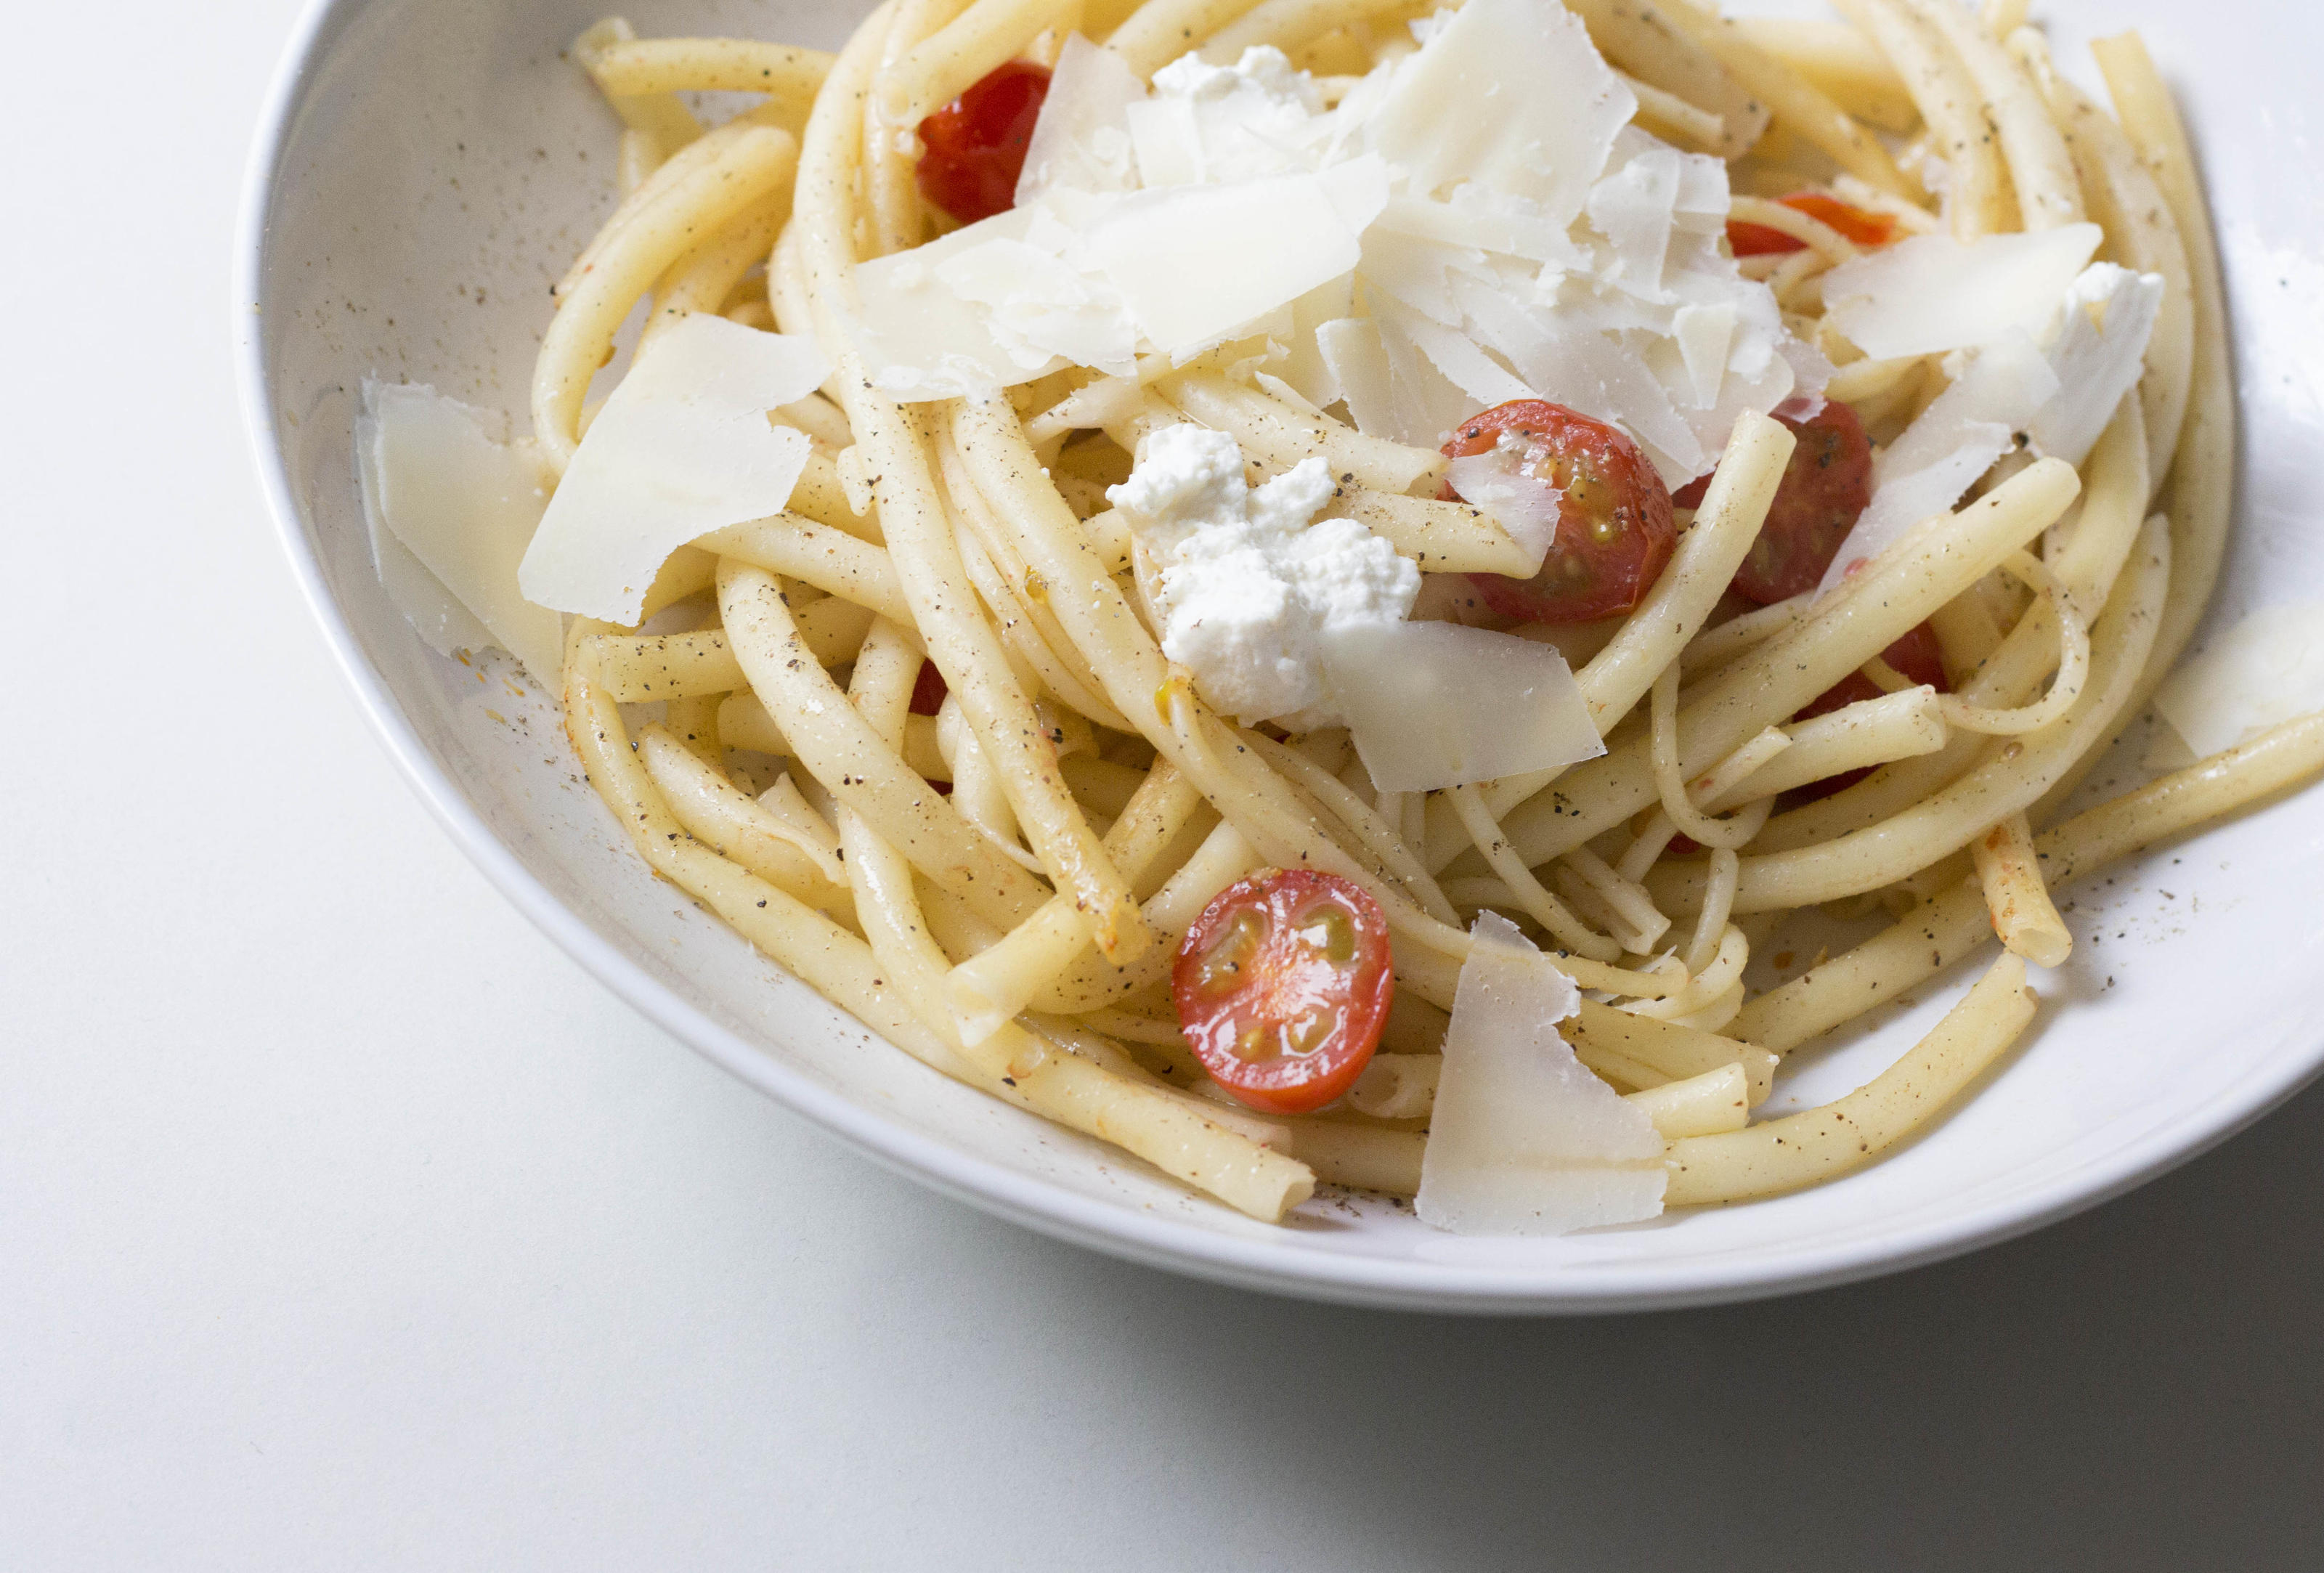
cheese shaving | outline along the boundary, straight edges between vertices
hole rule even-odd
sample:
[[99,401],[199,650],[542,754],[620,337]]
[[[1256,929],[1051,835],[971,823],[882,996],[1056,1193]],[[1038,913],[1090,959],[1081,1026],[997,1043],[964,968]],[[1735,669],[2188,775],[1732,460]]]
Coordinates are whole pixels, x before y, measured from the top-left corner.
[[807,396],[829,377],[829,367],[811,339],[763,333],[705,313],[688,317],[649,344],[595,419],[544,514],[517,576],[525,597],[536,603],[622,625],[638,621],[647,592],[662,565],[676,549],[717,529],[777,513],[787,506],[812,448],[805,433],[770,424],[767,412]]
[[1447,466],[1446,480],[1461,499],[1496,520],[1527,553],[1532,564],[1526,577],[1536,572],[1554,542],[1565,494],[1563,489],[1532,473],[1526,462],[1530,444],[1517,433],[1505,432],[1489,452],[1453,458]]
[[2252,613],[2206,649],[2180,667],[2156,694],[2155,709],[2200,759],[2241,745],[2284,722],[2324,710],[2324,603],[2274,606]]
[[906,401],[940,399],[1020,385],[1073,364],[1120,375],[1132,358],[1160,355],[1175,365],[1255,334],[1271,342],[1233,374],[1267,373],[1318,411],[1339,408],[1364,434],[1433,447],[1477,409],[1521,398],[1549,398],[1625,429],[1674,486],[1702,474],[1744,412],[1813,413],[1831,367],[1788,333],[1770,291],[1745,278],[1721,245],[1729,198],[1723,163],[1667,146],[1630,123],[1637,101],[1570,12],[1545,0],[1473,0],[1412,29],[1420,49],[1379,66],[1325,113],[1319,85],[1274,48],[1250,48],[1231,64],[1190,54],[1157,71],[1149,93],[1102,51],[1069,41],[1035,133],[1017,210],[855,271],[861,306],[852,328],[877,386]]
[[2139,275],[2112,263],[2097,263],[2084,271],[2068,290],[2047,355],[2060,389],[2029,425],[2028,435],[2035,452],[2080,465],[2095,446],[2121,400],[2135,387],[2144,371],[2143,360],[2166,292],[2166,280],[2156,274]]
[[1663,1142],[1650,1118],[1581,1064],[1554,1026],[1579,1010],[1579,989],[1507,919],[1487,911],[1475,921],[1471,953],[1460,975],[1415,1208],[1422,1220],[1444,1231],[1471,1235],[1555,1235],[1659,1217],[1666,1184]]
[[1439,621],[1407,621],[1384,625],[1369,623],[1333,631],[1323,643],[1324,668],[1334,711],[1344,719],[1373,785],[1385,792],[1425,792],[1569,766],[1606,752],[1578,683],[1556,647],[1509,634]]
[[555,612],[527,603],[518,588],[518,568],[549,502],[544,476],[529,443],[507,446],[495,438],[505,419],[440,395],[431,387],[387,384],[366,377],[356,438],[363,499],[377,568],[392,600],[430,647],[446,655],[498,646],[546,683],[561,668],[562,621]]
[[1949,510],[2015,443],[2015,436],[2059,391],[2058,381],[2047,360],[2022,332],[2014,332],[1969,356],[1963,373],[1874,462],[1874,499],[1842,543],[1819,587],[1828,591],[1925,520]]
[[2084,223],[2039,232],[1988,235],[1967,244],[1942,234],[1916,236],[1835,267],[1825,276],[1823,289],[1830,321],[1869,357],[1879,359],[1939,354],[1989,343],[2015,328],[2034,338],[2045,334],[2068,288],[2089,262],[2104,236],[2098,225]]
[[1471,182],[1528,202],[1541,217],[1562,229],[1578,216],[1622,129],[1636,113],[1637,99],[1598,54],[1580,20],[1563,8],[1532,0],[1471,0],[1447,22],[1434,31],[1417,54],[1403,63],[1365,129],[1370,149],[1405,170],[1409,193],[1426,198]]
[[1094,192],[1123,192],[1135,189],[1138,176],[1129,120],[1131,106],[1146,102],[1148,91],[1119,54],[1100,48],[1077,32],[1068,36],[1056,65],[1016,191],[1016,205],[1025,207],[1054,186]]

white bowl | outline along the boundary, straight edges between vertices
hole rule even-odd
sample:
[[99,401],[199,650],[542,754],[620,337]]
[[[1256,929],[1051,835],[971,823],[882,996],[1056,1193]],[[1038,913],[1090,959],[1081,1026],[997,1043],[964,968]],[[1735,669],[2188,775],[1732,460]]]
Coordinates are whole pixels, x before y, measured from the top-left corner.
[[[263,474],[295,568],[339,660],[390,750],[456,840],[514,903],[622,997],[717,1062],[883,1162],[974,1205],[1113,1254],[1226,1282],[1329,1299],[1433,1310],[1566,1312],[1708,1303],[1839,1283],[1939,1258],[2024,1231],[2120,1192],[2222,1139],[2294,1091],[2324,1063],[2324,929],[2313,900],[2324,842],[2324,793],[2279,803],[2074,891],[2078,959],[2043,985],[2048,1003],[2032,1043],[1927,1135],[1860,1175],[1787,1198],[1554,1241],[1452,1239],[1381,1202],[1325,1200],[1282,1231],[1241,1220],[1116,1154],[952,1085],[872,1036],[646,872],[571,760],[547,696],[494,658],[479,670],[433,656],[391,607],[372,571],[350,460],[354,389],[370,370],[519,414],[550,283],[608,208],[615,123],[560,51],[603,0],[321,0],[294,37],[256,147],[241,235],[236,311],[243,386]],[[2236,318],[2248,436],[2239,533],[2215,622],[2261,603],[2324,595],[2324,518],[2313,461],[2324,413],[2324,215],[2305,131],[2310,64],[2324,54],[2316,13],[2251,1],[2209,5],[2199,21],[2166,0],[2061,4],[2060,53],[2081,71],[2086,33],[2139,24],[2183,92],[2206,151]],[[862,0],[647,0],[631,13],[642,32],[741,32],[835,48]],[[1941,1011],[1957,983],[1806,1062],[1791,1090],[1817,1102],[1865,1081]]]

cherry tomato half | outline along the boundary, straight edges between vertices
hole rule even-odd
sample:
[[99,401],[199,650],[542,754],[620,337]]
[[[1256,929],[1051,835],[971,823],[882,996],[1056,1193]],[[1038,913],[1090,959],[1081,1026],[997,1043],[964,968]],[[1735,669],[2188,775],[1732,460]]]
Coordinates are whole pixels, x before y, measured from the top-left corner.
[[1236,1099],[1258,1110],[1281,1114],[1308,1113],[1341,1098],[1370,1062],[1378,1044],[1394,989],[1388,926],[1380,906],[1359,887],[1336,876],[1307,869],[1268,869],[1222,891],[1191,928],[1174,963],[1173,993],[1183,1032],[1212,1077]]
[[[1782,205],[1819,220],[1858,245],[1873,248],[1885,246],[1894,238],[1896,224],[1890,216],[1866,211],[1823,193],[1803,190],[1778,199]],[[1732,253],[1738,257],[1789,253],[1805,249],[1804,243],[1779,230],[1747,221],[1730,220],[1727,227]]]
[[[1815,588],[1872,497],[1872,449],[1854,410],[1845,404],[1832,402],[1809,422],[1781,421],[1798,438],[1783,481],[1759,535],[1733,580],[1734,591],[1759,604],[1770,604]],[[1674,500],[1680,506],[1699,507],[1711,479],[1706,475],[1679,491]]]
[[[1517,400],[1489,409],[1464,423],[1443,450],[1450,457],[1488,453],[1509,432],[1525,440],[1527,473],[1564,490],[1555,537],[1541,570],[1530,581],[1493,575],[1471,575],[1480,597],[1495,612],[1535,623],[1580,623],[1629,612],[1644,601],[1673,557],[1677,540],[1670,492],[1636,443],[1615,428],[1563,407],[1540,400]],[[1448,485],[1445,499],[1458,500]]]
[[1030,62],[1010,61],[995,69],[921,123],[918,133],[925,148],[918,170],[918,184],[927,200],[965,225],[1010,210],[1034,130],[1050,84],[1051,72]]

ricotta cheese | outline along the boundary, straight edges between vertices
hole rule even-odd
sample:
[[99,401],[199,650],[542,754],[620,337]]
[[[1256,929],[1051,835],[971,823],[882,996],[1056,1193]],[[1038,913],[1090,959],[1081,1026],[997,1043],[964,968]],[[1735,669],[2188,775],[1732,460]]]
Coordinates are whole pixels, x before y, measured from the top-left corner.
[[1665,1145],[1646,1111],[1629,1103],[1581,1063],[1554,1025],[1579,1010],[1579,989],[1507,919],[1489,911],[1478,916],[1447,1035],[1415,1210],[1433,1228],[1469,1235],[1554,1235],[1659,1217],[1666,1185]]
[[1255,489],[1246,483],[1242,452],[1233,438],[1189,424],[1158,429],[1144,439],[1130,479],[1108,492],[1153,565],[1164,654],[1190,670],[1207,702],[1247,724],[1278,719],[1304,728],[1337,723],[1323,668],[1323,641],[1339,632],[1401,623],[1420,591],[1420,572],[1359,523],[1345,520],[1313,520],[1333,499],[1336,484],[1326,463],[1317,457]]
[[1206,701],[1247,724],[1277,720],[1296,731],[1346,724],[1376,787],[1390,791],[1429,791],[1575,763],[1605,751],[1577,683],[1554,648],[1504,633],[1408,619],[1422,587],[1419,570],[1356,521],[1317,518],[1337,492],[1330,468],[1317,457],[1255,489],[1246,483],[1244,455],[1231,437],[1193,425],[1176,425],[1148,435],[1130,480],[1108,492],[1133,530],[1168,658],[1189,670]]

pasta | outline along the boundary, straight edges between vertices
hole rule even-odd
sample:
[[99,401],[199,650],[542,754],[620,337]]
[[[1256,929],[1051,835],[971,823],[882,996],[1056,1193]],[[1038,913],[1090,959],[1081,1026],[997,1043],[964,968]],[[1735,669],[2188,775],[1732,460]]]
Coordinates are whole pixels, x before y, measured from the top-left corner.
[[[531,384],[532,441],[551,476],[566,473],[602,415],[590,384],[642,302],[641,354],[704,316],[814,341],[829,376],[770,412],[800,466],[786,507],[708,529],[667,561],[634,623],[575,618],[558,687],[586,773],[649,864],[881,1035],[947,1075],[1133,1154],[1233,1209],[1278,1221],[1323,1182],[1409,1196],[1422,1188],[1477,915],[1492,909],[1536,937],[1584,996],[1563,1041],[1656,1135],[1670,1206],[1743,1200],[1835,1178],[1928,1123],[2029,1029],[2028,967],[2062,964],[2073,945],[2052,894],[2066,879],[2324,770],[2324,723],[2312,717],[2060,823],[2060,805],[2171,669],[2208,602],[2226,540],[2235,421],[2217,257],[2184,130],[2135,35],[2098,46],[2115,115],[2060,78],[2019,5],[1839,0],[1846,22],[1732,22],[1692,1],[1489,0],[1500,25],[1581,39],[1635,124],[1604,128],[1616,161],[1662,159],[1661,134],[1711,156],[1623,166],[1718,182],[1715,210],[1664,195],[1661,233],[1741,303],[1676,326],[1653,375],[1729,387],[1747,331],[1781,340],[1803,398],[1624,405],[1655,495],[1703,473],[1661,546],[1645,546],[1619,606],[1513,612],[1515,585],[1544,597],[1570,506],[1612,471],[1547,486],[1534,426],[1412,426],[1413,399],[1540,408],[1541,320],[1511,314],[1486,272],[1443,271],[1434,244],[1585,268],[1530,208],[1381,189],[1356,273],[1292,287],[1232,331],[1172,339],[1151,306],[1128,350],[1004,347],[1025,374],[908,392],[877,331],[890,258],[944,279],[978,223],[930,179],[973,94],[1015,72],[1060,85],[1016,124],[1016,159],[1134,157],[1128,187],[1161,201],[1159,117],[1120,143],[1070,143],[1064,81],[1130,96],[1193,79],[1242,115],[1378,115],[1458,23],[1404,0],[887,0],[835,56],[757,39],[641,39],[617,19],[590,29],[574,51],[622,124],[617,205],[559,284]],[[1257,511],[1319,476],[1330,526],[1429,621],[1519,661],[1562,650],[1589,752],[1487,777],[1407,784],[1360,711],[1239,712],[1180,651],[1183,586],[1139,488],[1157,446],[1189,429],[1230,445],[1223,495]],[[2082,233],[2125,272],[2106,323],[2152,290],[2151,327],[2070,452],[2016,437],[1856,564],[1738,597],[1791,538],[1806,445],[1854,426],[1873,479],[1978,390],[1985,347],[1868,353],[1842,305],[1895,247]],[[1392,977],[1343,1097],[1274,1105],[1221,1075],[1182,993],[1212,924],[1270,869],[1324,882],[1377,921]],[[1872,1083],[1824,1108],[1752,1125],[1785,1053],[1965,960],[1997,934],[2004,952],[1930,1035]],[[1755,945],[1782,913],[1877,897],[1897,914],[1893,928],[1770,990],[1746,983]],[[1632,194],[1609,176],[1564,210],[1621,255]],[[1084,292],[989,308],[1074,313],[1096,347],[1108,299]],[[739,117],[705,128],[679,94],[762,94]],[[1019,268],[1081,265],[1015,227]],[[1308,172],[1261,171],[1287,205]]]

